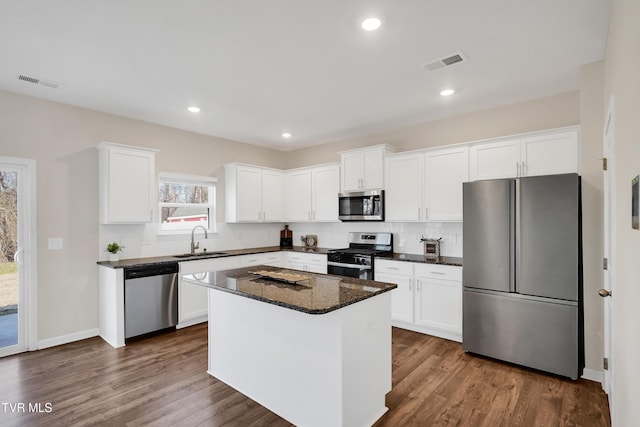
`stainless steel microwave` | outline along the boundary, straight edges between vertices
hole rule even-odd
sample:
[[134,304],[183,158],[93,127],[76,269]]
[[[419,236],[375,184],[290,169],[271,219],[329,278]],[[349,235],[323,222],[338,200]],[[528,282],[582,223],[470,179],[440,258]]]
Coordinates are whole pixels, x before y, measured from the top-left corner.
[[369,191],[342,193],[339,194],[339,219],[342,221],[384,221],[384,190],[370,190]]

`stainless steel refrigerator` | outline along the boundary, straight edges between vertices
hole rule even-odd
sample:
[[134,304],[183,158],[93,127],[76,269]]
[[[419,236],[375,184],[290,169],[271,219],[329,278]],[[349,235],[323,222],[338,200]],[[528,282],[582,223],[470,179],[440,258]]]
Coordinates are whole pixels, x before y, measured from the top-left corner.
[[584,365],[582,282],[581,181],[577,173],[544,176],[470,182],[463,185],[463,350],[575,379],[581,377]]

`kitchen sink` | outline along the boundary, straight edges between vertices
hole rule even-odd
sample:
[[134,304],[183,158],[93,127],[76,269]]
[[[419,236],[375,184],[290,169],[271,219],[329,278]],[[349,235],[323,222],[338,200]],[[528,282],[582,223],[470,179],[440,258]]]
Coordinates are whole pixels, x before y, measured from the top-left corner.
[[182,258],[201,257],[212,257],[226,255],[228,254],[225,252],[199,252],[201,253],[191,254],[186,254],[174,255],[175,258]]

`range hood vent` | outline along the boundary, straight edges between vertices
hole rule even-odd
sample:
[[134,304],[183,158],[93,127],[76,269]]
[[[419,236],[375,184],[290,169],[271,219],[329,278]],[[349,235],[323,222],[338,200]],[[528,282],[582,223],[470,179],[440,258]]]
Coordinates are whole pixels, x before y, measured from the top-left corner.
[[459,63],[464,62],[468,60],[462,52],[456,53],[443,58],[438,59],[426,64],[423,66],[425,71],[430,72],[449,66]]
[[60,87],[61,84],[59,83],[47,80],[44,80],[33,77],[20,74],[20,75],[17,76],[19,80],[52,88],[56,89]]

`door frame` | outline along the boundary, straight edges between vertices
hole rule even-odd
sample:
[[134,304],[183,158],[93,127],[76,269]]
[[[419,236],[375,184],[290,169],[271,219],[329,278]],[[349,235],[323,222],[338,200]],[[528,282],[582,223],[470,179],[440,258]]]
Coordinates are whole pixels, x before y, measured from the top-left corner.
[[18,206],[19,217],[18,234],[18,252],[23,266],[18,273],[19,289],[18,313],[19,335],[18,345],[5,347],[6,351],[0,350],[0,357],[28,350],[36,350],[38,345],[37,324],[38,319],[37,312],[37,243],[36,188],[36,161],[31,159],[8,157],[0,156],[0,165],[5,166],[9,169],[15,170],[19,173],[18,188]]
[[604,256],[608,261],[607,269],[603,271],[603,288],[611,292],[612,296],[603,298],[603,321],[604,357],[609,360],[608,368],[603,373],[603,389],[608,396],[612,425],[616,425],[613,419],[615,412],[613,405],[614,375],[614,350],[613,339],[614,321],[613,317],[614,307],[614,292],[616,256],[615,249],[616,217],[615,152],[615,98],[611,94],[603,135],[603,153],[607,161],[607,168],[604,174]]

